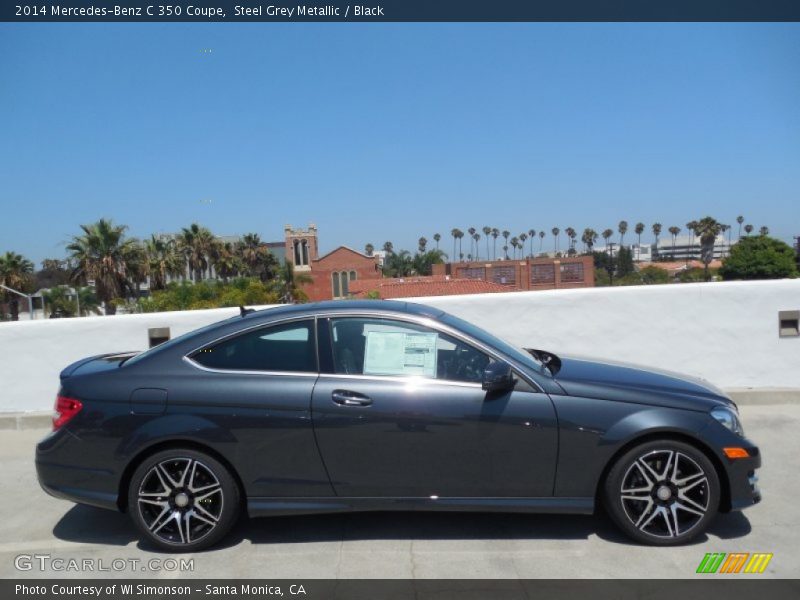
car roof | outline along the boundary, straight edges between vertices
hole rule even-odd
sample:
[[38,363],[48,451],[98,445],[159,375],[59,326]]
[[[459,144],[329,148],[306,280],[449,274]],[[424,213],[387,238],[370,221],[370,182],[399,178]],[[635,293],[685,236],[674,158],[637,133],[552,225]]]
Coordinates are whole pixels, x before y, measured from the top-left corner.
[[260,319],[270,319],[276,316],[289,315],[302,315],[307,314],[311,315],[323,312],[356,312],[360,311],[379,312],[393,312],[409,314],[433,318],[438,318],[445,314],[442,310],[429,306],[415,303],[385,300],[333,300],[312,303],[288,305],[260,310],[247,314],[244,318],[249,320]]

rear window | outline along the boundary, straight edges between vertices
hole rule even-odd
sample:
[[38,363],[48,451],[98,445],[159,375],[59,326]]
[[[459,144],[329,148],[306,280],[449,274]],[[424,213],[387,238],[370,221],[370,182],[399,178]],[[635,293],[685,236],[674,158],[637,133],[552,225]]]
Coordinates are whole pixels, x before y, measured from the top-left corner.
[[257,329],[203,348],[191,356],[194,361],[208,368],[227,370],[256,371],[317,372],[314,326],[314,320],[303,320]]

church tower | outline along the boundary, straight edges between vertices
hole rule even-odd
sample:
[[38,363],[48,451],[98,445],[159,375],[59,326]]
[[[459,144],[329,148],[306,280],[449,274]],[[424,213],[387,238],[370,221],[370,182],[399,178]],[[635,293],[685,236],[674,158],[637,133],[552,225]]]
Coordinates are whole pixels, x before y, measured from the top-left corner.
[[289,225],[285,225],[285,243],[286,261],[294,264],[296,270],[301,271],[307,271],[311,269],[311,261],[318,258],[318,237],[316,225],[310,224],[307,229],[298,228],[296,229]]

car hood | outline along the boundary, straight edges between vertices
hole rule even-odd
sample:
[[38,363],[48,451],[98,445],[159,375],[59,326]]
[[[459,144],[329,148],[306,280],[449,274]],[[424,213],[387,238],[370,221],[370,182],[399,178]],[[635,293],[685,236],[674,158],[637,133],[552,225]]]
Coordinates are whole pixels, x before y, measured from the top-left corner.
[[571,395],[654,405],[693,410],[707,411],[718,406],[735,406],[729,398],[711,383],[702,379],[662,370],[624,363],[605,362],[579,357],[559,357],[560,367],[553,377],[567,394]]

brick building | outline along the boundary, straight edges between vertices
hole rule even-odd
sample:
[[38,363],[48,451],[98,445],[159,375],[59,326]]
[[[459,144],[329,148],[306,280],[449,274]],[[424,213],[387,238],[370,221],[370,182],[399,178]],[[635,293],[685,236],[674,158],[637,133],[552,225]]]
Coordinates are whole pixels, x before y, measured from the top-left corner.
[[480,261],[440,264],[433,266],[433,276],[448,275],[456,279],[474,279],[513,287],[519,290],[532,290],[595,287],[593,256],[574,256],[557,258],[528,258],[520,260]]
[[350,295],[356,298],[368,298],[373,294],[382,299],[473,294],[490,293],[500,293],[519,290],[514,286],[506,285],[474,279],[456,279],[446,276],[415,276],[400,278],[370,279],[356,280],[350,284]]
[[345,246],[341,246],[322,256],[319,256],[318,234],[316,226],[312,224],[306,229],[296,229],[289,225],[285,226],[285,259],[293,263],[296,271],[304,273],[312,278],[312,282],[301,287],[311,301],[317,301],[350,297],[350,282],[366,279],[380,279],[382,275],[380,269],[378,256],[369,256]]

